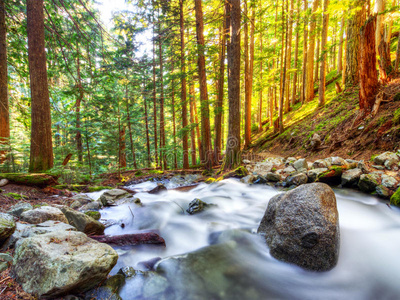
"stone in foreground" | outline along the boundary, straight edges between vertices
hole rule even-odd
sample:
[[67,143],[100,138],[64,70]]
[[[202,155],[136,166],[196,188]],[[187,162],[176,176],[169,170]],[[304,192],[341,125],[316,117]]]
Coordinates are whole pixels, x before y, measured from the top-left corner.
[[25,291],[40,298],[53,298],[64,295],[82,293],[94,287],[104,280],[117,261],[118,257],[117,253],[108,245],[100,243],[89,238],[84,234],[80,232],[72,232],[58,231],[25,239],[21,245],[17,248],[14,256],[13,267],[13,272],[18,283],[20,283]]
[[4,244],[4,243],[14,232],[16,228],[16,225],[12,216],[8,214],[2,213],[0,213],[0,246]]
[[315,271],[326,271],[331,269],[337,264],[340,244],[339,221],[336,200],[334,193],[328,185],[321,183],[312,183],[303,185],[284,194],[280,194],[272,198],[269,203],[265,214],[258,229],[258,233],[263,234],[270,249],[271,255],[277,259],[290,263],[295,264],[305,269]]

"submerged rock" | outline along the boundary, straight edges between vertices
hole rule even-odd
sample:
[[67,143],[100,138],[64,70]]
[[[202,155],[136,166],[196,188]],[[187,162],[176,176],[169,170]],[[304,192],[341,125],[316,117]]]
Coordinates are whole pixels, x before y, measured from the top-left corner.
[[119,300],[123,300],[122,299],[119,295],[119,291],[125,282],[125,278],[122,274],[117,274],[107,279],[101,286],[91,290],[86,293],[85,298],[85,299],[89,300],[96,299]]
[[104,280],[117,261],[118,257],[117,253],[108,245],[100,243],[89,238],[84,234],[80,232],[75,232],[57,231],[57,232],[40,235],[25,239],[16,250],[13,263],[13,272],[17,282],[21,284],[23,290],[40,298],[53,298],[64,295],[84,292],[96,286]]
[[27,211],[26,211],[21,214],[21,219],[27,223],[36,224],[42,223],[49,220],[58,221],[65,223],[69,223],[61,210],[57,208],[49,206],[42,206],[42,207]]
[[334,267],[338,261],[339,249],[339,231],[338,214],[335,195],[333,191],[328,185],[321,183],[312,183],[303,185],[284,194],[280,194],[272,198],[269,203],[265,214],[258,229],[258,233],[265,235],[266,241],[270,248],[271,255],[280,260],[298,265],[306,269],[316,271],[326,271]]
[[189,206],[187,210],[186,211],[190,214],[192,215],[193,214],[199,213],[205,210],[215,206],[215,204],[210,204],[206,203],[201,200],[196,198],[197,199],[195,199],[189,203]]
[[164,191],[167,191],[167,189],[162,183],[158,183],[157,187],[156,187],[148,192],[150,194],[158,194]]

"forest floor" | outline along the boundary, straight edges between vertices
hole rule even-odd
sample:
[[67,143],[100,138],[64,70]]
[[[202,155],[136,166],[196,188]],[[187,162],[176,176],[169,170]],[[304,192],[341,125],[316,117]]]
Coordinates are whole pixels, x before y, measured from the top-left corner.
[[[246,153],[246,158],[254,161],[254,156],[263,157],[272,155],[302,157],[312,160],[334,156],[339,156],[345,158],[368,161],[372,156],[385,151],[393,151],[400,148],[400,78],[397,77],[379,89],[377,96],[382,96],[382,101],[376,115],[357,120],[359,112],[358,103],[358,89],[350,89],[336,95],[333,81],[327,88],[326,106],[318,108],[318,96],[313,101],[304,104],[298,103],[289,113],[284,116],[284,125],[285,131],[281,134],[274,132],[273,128],[268,128],[268,124],[263,127],[263,131],[254,133],[252,144]],[[315,133],[320,136],[322,143],[317,149],[311,149],[310,140]]]

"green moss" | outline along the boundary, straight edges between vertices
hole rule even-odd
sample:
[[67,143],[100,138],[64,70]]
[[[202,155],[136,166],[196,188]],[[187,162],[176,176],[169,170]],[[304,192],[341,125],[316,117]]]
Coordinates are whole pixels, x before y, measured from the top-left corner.
[[276,166],[275,168],[274,166],[271,170],[272,172],[276,172],[277,170]]
[[249,173],[247,169],[243,166],[241,166],[223,176],[223,179],[231,178],[232,177],[241,178],[247,176]]
[[96,211],[89,211],[85,212],[85,214],[86,215],[94,219],[95,220],[100,220],[101,216],[100,212]]
[[396,206],[400,206],[400,188],[398,188],[396,192],[391,196],[390,201],[391,204]]
[[152,174],[163,174],[163,171],[161,170],[151,170],[147,173]]
[[59,189],[67,189],[71,191],[80,192],[84,190],[87,186],[86,185],[70,184],[61,184],[63,185],[58,185],[54,186],[54,188]]
[[105,186],[89,186],[87,187],[89,192],[95,192],[104,190],[108,189],[109,190],[113,189],[113,187]]
[[[394,115],[392,121],[394,125],[396,125],[400,124],[400,108],[398,108],[394,113]],[[400,94],[400,93],[398,94],[399,96]],[[400,99],[400,96],[399,97]]]
[[213,172],[209,170],[205,170],[202,172],[202,176],[212,176],[213,174]]
[[134,175],[138,177],[143,175],[144,173],[143,174],[142,170],[139,170],[135,172]]
[[9,173],[0,173],[0,179],[4,179],[3,178],[7,179],[11,182],[18,184],[30,185],[37,186],[45,186],[56,183],[56,178],[50,175],[46,174],[37,174],[31,173],[31,174]]
[[28,197],[24,195],[16,193],[13,193],[12,192],[4,194],[4,196],[12,197],[13,199],[18,200],[28,199]]
[[317,180],[318,181],[322,179],[323,178],[339,177],[342,175],[343,169],[342,167],[338,166],[330,166],[328,170],[318,175]]
[[216,179],[214,178],[208,178],[205,182],[206,184],[210,184],[216,182]]

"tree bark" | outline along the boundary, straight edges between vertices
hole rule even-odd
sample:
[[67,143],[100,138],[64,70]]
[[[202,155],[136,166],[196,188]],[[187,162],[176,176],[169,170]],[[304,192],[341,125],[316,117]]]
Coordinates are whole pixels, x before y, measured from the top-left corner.
[[297,91],[298,71],[298,61],[299,47],[300,27],[300,0],[298,0],[297,5],[297,10],[296,29],[295,48],[294,65],[295,73],[294,71],[293,82],[292,95],[291,102],[291,106],[294,106],[296,102]]
[[360,46],[361,50],[360,61],[360,84],[359,101],[361,116],[365,116],[371,112],[375,101],[375,97],[378,86],[378,76],[376,68],[375,33],[375,26],[376,18],[371,16],[362,29],[361,34],[361,39]]
[[0,165],[6,161],[10,135],[9,113],[8,88],[7,58],[7,43],[6,36],[7,32],[5,20],[5,0],[0,0]]
[[[286,66],[287,64],[287,69],[291,69],[291,61],[292,57],[291,55],[292,49],[292,45],[293,23],[293,18],[294,0],[290,0],[290,6],[288,18],[288,43],[287,47],[288,47],[286,60],[287,58]],[[286,77],[286,94],[285,109],[285,113],[288,113],[290,109],[290,103],[291,105],[290,96],[290,74],[288,73]]]
[[352,16],[348,19],[347,34],[346,58],[345,77],[345,86],[348,87],[355,86],[359,84],[360,54],[360,29],[365,21],[365,0],[358,0],[356,4],[357,11],[354,16]]
[[31,98],[31,139],[30,162],[29,171],[34,172],[45,171],[53,167],[53,149],[52,142],[51,119],[49,95],[46,64],[46,57],[44,37],[44,25],[43,0],[27,0],[27,20],[28,42],[28,54],[30,78]]
[[376,47],[376,55],[380,55],[379,54],[378,48],[380,44],[384,34],[384,28],[383,24],[384,20],[384,16],[385,15],[381,14],[385,9],[385,0],[376,0],[375,3],[374,9],[374,13],[377,14],[376,21],[375,43]]
[[187,108],[186,77],[186,71],[185,64],[186,66],[185,57],[185,47],[184,30],[183,7],[183,0],[179,0],[180,8],[180,23],[181,53],[180,52],[181,60],[181,92],[182,114],[182,128],[184,133],[182,137],[183,155],[183,169],[189,169],[188,136],[186,130],[188,124],[187,115]]
[[147,157],[147,167],[150,167],[151,162],[150,147],[149,129],[148,118],[147,98],[147,97],[147,93],[144,94],[143,99],[145,110],[145,119],[146,135],[146,139]]
[[286,75],[287,61],[286,56],[287,58],[288,42],[288,21],[286,17],[285,19],[285,0],[283,0],[282,5],[282,34],[281,65],[282,63],[281,72],[281,90],[279,104],[279,133],[283,133],[284,129],[283,122],[283,111],[284,101],[286,82]]
[[[160,157],[160,161],[163,165],[163,169],[166,170],[168,169],[167,165],[166,152],[165,154],[166,149],[165,126],[164,105],[164,93],[163,66],[163,62],[162,43],[161,36],[160,34],[158,43],[159,47],[159,56],[160,72],[160,76],[159,80],[160,84],[160,141],[161,146]],[[161,24],[161,23],[159,23],[159,29],[161,35]]]
[[126,134],[125,125],[121,125],[120,127],[119,134],[119,162],[120,168],[125,168],[127,167],[126,158],[126,143],[125,145],[126,138]]
[[[194,88],[194,84],[191,82],[189,85],[189,94],[190,110],[190,114],[191,134],[191,159],[192,165],[196,165],[197,164],[196,151],[196,142],[194,122],[194,114],[195,114],[194,110],[195,92]],[[199,150],[200,152],[200,147]]]
[[313,3],[312,14],[310,26],[310,35],[307,61],[306,76],[306,94],[305,101],[308,102],[313,100],[314,96],[314,82],[313,78],[314,66],[315,45],[316,27],[317,18],[316,14],[319,4],[319,0],[314,0]]
[[[153,114],[153,121],[154,137],[155,157],[156,167],[160,166],[159,165],[158,160],[158,144],[157,125],[157,109],[156,88],[156,72],[155,45],[155,33],[154,35],[155,27],[155,20],[154,11],[153,14],[153,64]],[[155,8],[153,4],[153,8],[155,11]]]
[[240,0],[227,0],[228,4],[230,7],[230,38],[228,56],[228,89],[229,109],[228,132],[228,137],[226,147],[226,154],[224,164],[222,169],[226,170],[234,168],[240,165],[241,160],[240,151],[240,70],[240,29],[241,21]]
[[[306,96],[307,69],[307,56],[308,58],[307,51],[308,30],[308,19],[307,14],[304,20],[304,27],[303,48],[303,59],[302,80],[302,85],[300,98],[300,102],[303,103],[305,102]],[[307,0],[304,0],[304,12],[307,12],[308,8],[308,5]]]
[[343,50],[344,36],[343,38],[344,33],[344,29],[345,19],[343,18],[342,17],[340,31],[340,36],[338,52],[337,65],[337,73],[340,74],[342,73],[343,67]]
[[131,146],[132,155],[132,159],[134,166],[135,169],[137,169],[137,164],[135,150],[133,140],[133,136],[132,132],[130,114],[129,107],[130,107],[128,91],[128,86],[126,86],[126,101],[127,117],[127,121],[129,133],[130,142]]
[[397,72],[399,67],[400,57],[400,34],[399,34],[397,47],[396,54],[395,64],[394,71]]
[[[176,122],[175,103],[175,80],[173,77],[171,85],[171,100],[173,124],[173,134],[174,144],[173,148],[174,158],[174,168],[177,169],[178,169],[177,157],[177,151],[176,147],[177,143],[176,136]],[[172,70],[170,71],[174,72],[174,61],[172,60],[171,68]]]
[[324,4],[323,11],[324,9],[323,20],[323,24],[321,38],[321,46],[322,58],[320,66],[320,71],[319,92],[319,101],[318,105],[322,107],[325,103],[325,89],[326,69],[327,55],[328,49],[326,49],[327,39],[328,33],[329,17],[328,8],[329,4],[329,0],[324,0]]

